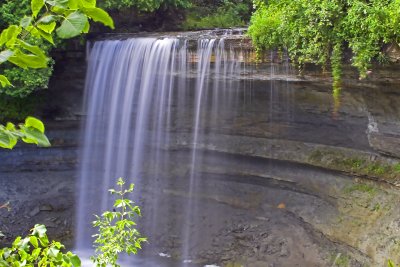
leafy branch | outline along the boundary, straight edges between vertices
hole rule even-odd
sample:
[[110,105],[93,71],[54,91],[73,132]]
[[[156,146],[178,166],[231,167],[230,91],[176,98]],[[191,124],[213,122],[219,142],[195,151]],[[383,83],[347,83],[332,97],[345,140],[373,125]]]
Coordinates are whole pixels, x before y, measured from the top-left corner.
[[[59,38],[66,39],[75,37],[83,33],[88,33],[90,26],[89,19],[103,24],[114,29],[114,24],[112,19],[107,12],[100,8],[96,7],[96,0],[31,0],[31,10],[32,14],[21,19],[19,25],[11,25],[2,31],[0,35],[0,64],[9,62],[23,69],[35,69],[46,68],[50,59],[47,55],[45,49],[35,44],[34,40],[44,40],[54,45],[53,35],[57,35]],[[17,127],[11,123],[4,125],[0,125],[0,147],[5,148],[12,149],[16,144],[19,139],[27,143],[32,143],[42,146],[51,146],[48,140],[44,133],[44,125],[40,120],[30,117],[26,119],[25,124],[21,124]],[[0,84],[2,87],[13,86],[5,75],[0,75]]]
[[42,147],[49,147],[50,143],[48,139],[45,134],[45,128],[43,123],[39,120],[33,117],[27,117],[24,124],[20,124],[18,127],[11,123],[10,122],[5,125],[0,125],[0,148],[12,149],[17,143],[19,139],[26,143],[35,144]]
[[[0,36],[0,47],[2,47],[0,54],[0,64],[8,61],[13,64],[24,69],[29,68],[37,69],[38,68],[46,68],[49,61],[48,57],[41,47],[28,42],[27,37],[31,36],[38,39],[43,39],[54,45],[53,36],[54,34],[63,39],[69,39],[88,32],[90,27],[89,19],[99,22],[114,29],[113,19],[103,9],[96,7],[96,0],[31,0],[31,16],[26,16],[22,18],[19,25],[11,25],[7,28],[3,30]],[[0,75],[0,83],[3,87],[12,85],[5,75]]]

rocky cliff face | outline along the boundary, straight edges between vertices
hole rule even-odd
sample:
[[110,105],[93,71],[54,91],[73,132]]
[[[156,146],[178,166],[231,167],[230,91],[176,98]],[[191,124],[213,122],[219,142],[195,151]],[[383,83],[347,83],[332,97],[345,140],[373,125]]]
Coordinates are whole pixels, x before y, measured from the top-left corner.
[[[325,148],[330,151],[337,150],[342,159],[342,152],[349,157],[375,160],[385,165],[395,163],[400,156],[400,146],[398,146],[400,131],[399,123],[400,119],[399,94],[400,79],[396,75],[400,66],[395,64],[387,66],[376,66],[366,80],[358,80],[358,74],[352,67],[345,66],[342,89],[338,97],[334,98],[329,73],[322,73],[320,69],[308,65],[301,76],[272,53],[272,63],[255,64],[255,54],[250,50],[251,46],[248,40],[235,36],[227,38],[227,45],[242,52],[242,58],[247,70],[238,77],[243,83],[240,99],[240,109],[233,112],[229,122],[222,122],[210,127],[219,128],[222,134],[253,138],[260,138],[266,142],[295,142],[287,146],[290,151],[295,143],[302,147],[319,147],[314,149],[301,148],[302,154],[297,150],[291,151],[292,155],[275,156],[283,160],[291,160],[334,168],[323,162],[313,162],[309,160],[310,156]],[[60,123],[51,123],[51,121],[63,121],[61,128],[66,129],[70,132],[77,128],[85,115],[82,107],[84,100],[84,86],[86,49],[76,43],[67,50],[55,54],[58,63],[48,93],[49,101],[44,108],[44,116],[48,118],[50,129],[55,125],[54,142],[63,146],[75,146],[78,142],[75,137],[80,137],[77,132],[67,137],[61,137],[63,130],[58,131]],[[199,34],[186,33],[186,38],[197,38]],[[341,171],[345,166],[337,166]],[[119,37],[126,38],[130,35],[123,35]],[[278,154],[284,150],[276,149]],[[185,118],[190,123],[191,117]],[[177,133],[176,128],[170,130]]]
[[[214,133],[199,141],[196,147],[210,154],[198,168],[197,173],[205,173],[210,181],[206,190],[195,195],[216,217],[219,210],[227,209],[231,211],[228,224],[217,220],[209,227],[216,237],[200,246],[203,252],[196,255],[198,263],[217,261],[228,264],[239,263],[262,267],[267,262],[285,266],[289,263],[301,262],[309,266],[326,266],[346,262],[352,266],[362,266],[367,263],[376,266],[389,257],[397,259],[398,249],[396,233],[400,219],[397,204],[399,196],[396,186],[400,180],[400,99],[398,65],[376,67],[366,80],[359,81],[356,72],[350,66],[345,68],[343,84],[339,97],[333,97],[330,77],[311,66],[300,76],[286,64],[277,60],[263,64],[255,64],[253,52],[249,48],[248,40],[232,39],[231,45],[243,53],[243,63],[247,66],[237,79],[241,85],[234,106],[221,106],[222,116],[212,119],[205,130]],[[54,231],[53,236],[70,238],[73,226],[74,184],[76,179],[74,171],[79,165],[80,126],[86,116],[83,109],[85,76],[85,49],[77,44],[66,51],[56,53],[57,65],[48,94],[50,101],[43,110],[53,148],[43,149],[22,145],[11,151],[0,151],[0,181],[7,189],[0,194],[0,201],[11,200],[11,205],[15,205],[15,211],[4,215],[5,231],[9,242],[15,232],[19,234],[29,227],[24,221],[45,223],[63,231]],[[184,110],[173,110],[181,115],[168,130],[171,134],[171,143],[161,150],[174,151],[177,164],[170,167],[170,175],[183,183],[190,164],[185,153],[191,148],[192,115],[193,103],[189,103]],[[176,201],[176,206],[189,197],[177,183],[174,187],[144,193],[150,196],[156,193],[165,194]],[[159,247],[179,259],[175,237],[165,234],[158,239]],[[174,222],[161,222],[159,226],[174,231]],[[225,195],[214,194],[213,190],[219,187],[228,188]],[[37,186],[38,181],[42,185],[40,191],[30,190],[28,185]],[[194,80],[190,74],[187,78],[188,87],[192,89]],[[179,208],[165,207],[169,211],[179,213]],[[206,103],[202,110],[206,111],[210,103]],[[187,92],[193,95],[193,89]]]

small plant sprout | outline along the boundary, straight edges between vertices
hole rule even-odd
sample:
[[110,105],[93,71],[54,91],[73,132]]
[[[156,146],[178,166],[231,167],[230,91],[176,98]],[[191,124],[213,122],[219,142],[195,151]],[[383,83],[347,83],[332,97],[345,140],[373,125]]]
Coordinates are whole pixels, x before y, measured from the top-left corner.
[[113,206],[113,211],[106,211],[101,216],[95,215],[96,219],[93,223],[93,227],[98,228],[98,233],[92,236],[96,238],[94,242],[95,252],[96,254],[90,258],[97,266],[104,267],[106,266],[119,267],[117,263],[120,253],[125,253],[129,255],[136,254],[141,247],[141,243],[147,241],[147,238],[141,236],[140,232],[135,228],[137,223],[133,220],[137,217],[142,215],[139,207],[134,205],[135,203],[125,196],[132,193],[134,189],[134,184],[131,184],[127,190],[125,186],[125,182],[123,178],[119,178],[117,182],[119,190],[111,189],[108,191],[112,194],[117,196]]

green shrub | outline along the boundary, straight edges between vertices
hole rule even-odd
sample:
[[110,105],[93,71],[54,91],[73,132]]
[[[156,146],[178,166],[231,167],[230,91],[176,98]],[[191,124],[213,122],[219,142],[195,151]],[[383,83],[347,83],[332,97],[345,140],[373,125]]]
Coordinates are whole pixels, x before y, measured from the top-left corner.
[[42,102],[42,97],[37,94],[32,94],[27,97],[12,97],[8,95],[0,93],[0,125],[9,121],[14,122],[19,122],[23,120],[30,115],[34,115],[37,108]]
[[31,10],[31,6],[30,5],[31,1],[29,0],[17,0],[19,1],[11,0],[5,0],[1,1],[0,10],[0,18],[1,16],[0,25],[0,29],[4,29],[8,27],[8,25],[17,24],[19,24],[20,20],[27,14],[29,14]]
[[257,8],[252,17],[249,32],[254,44],[259,51],[278,48],[287,50],[292,60],[301,66],[307,63],[315,63],[325,67],[329,65],[333,66],[333,74],[336,80],[341,75],[340,68],[343,51],[349,49],[353,52],[352,65],[358,69],[361,77],[365,77],[374,59],[380,55],[382,44],[399,41],[400,17],[400,1],[394,0],[374,0],[368,1],[350,0],[346,1],[338,0],[271,0],[267,2],[256,0],[255,4]]
[[186,30],[208,29],[215,28],[225,28],[243,26],[247,24],[246,18],[250,12],[249,5],[246,3],[241,2],[237,3],[230,1],[224,1],[222,5],[218,7],[208,6],[195,6],[189,9],[186,19],[183,24],[183,29]]
[[125,8],[134,7],[141,11],[147,12],[151,12],[163,7],[171,7],[186,8],[191,5],[191,0],[103,0],[98,2],[100,6],[106,9],[121,9]]
[[0,266],[14,267],[31,266],[52,266],[75,267],[81,267],[81,262],[78,256],[69,251],[65,253],[61,251],[65,248],[60,242],[52,241],[50,242],[46,234],[47,230],[45,226],[36,224],[29,235],[25,238],[17,237],[14,241],[11,248],[6,247],[0,250]]
[[49,80],[52,74],[54,61],[51,61],[48,68],[36,69],[24,69],[16,67],[11,67],[4,69],[4,73],[13,85],[13,86],[4,87],[0,87],[0,93],[2,93],[14,97],[26,97],[30,95],[34,92],[40,90],[47,89],[48,87]]

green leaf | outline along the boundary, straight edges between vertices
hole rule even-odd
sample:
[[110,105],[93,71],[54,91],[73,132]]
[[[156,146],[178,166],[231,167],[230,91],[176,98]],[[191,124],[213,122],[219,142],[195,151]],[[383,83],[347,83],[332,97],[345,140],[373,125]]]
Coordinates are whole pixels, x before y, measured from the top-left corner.
[[51,11],[52,12],[59,15],[66,16],[69,10],[65,7],[52,6],[50,9]]
[[44,0],[32,0],[31,3],[31,8],[33,17],[36,18],[36,17],[40,11],[43,7],[45,3],[44,4]]
[[45,128],[43,122],[40,120],[36,118],[30,116],[26,118],[25,123],[25,127],[31,127],[35,129],[36,129],[42,133],[46,132],[45,131]]
[[90,29],[90,25],[89,21],[88,21],[85,26],[85,27],[82,32],[84,33],[88,33]]
[[35,248],[39,248],[37,247],[39,246],[37,237],[33,236],[30,236],[30,242]]
[[15,125],[13,123],[9,122],[6,124],[6,129],[9,131],[16,131]]
[[113,20],[107,12],[102,9],[98,8],[83,8],[82,11],[95,22],[99,22],[113,29],[114,29],[114,24]]
[[1,52],[0,55],[0,64],[6,62],[14,53],[13,51],[9,50],[5,50]]
[[9,47],[13,46],[19,34],[21,33],[22,29],[21,27],[15,25],[11,25],[6,29],[3,30],[0,36],[0,46],[6,44],[8,48]]
[[0,129],[0,147],[8,149],[12,149],[16,144],[18,140],[18,138],[9,132],[1,128]]
[[51,146],[51,145],[47,137],[43,133],[36,129],[31,127],[28,128],[28,127],[21,126],[21,133],[25,134],[24,135],[22,139],[25,143],[29,143],[36,144],[39,146],[43,147],[47,147]]
[[42,236],[44,237],[39,237],[39,241],[40,243],[43,247],[47,247],[49,244],[48,238],[47,235]]
[[53,32],[56,26],[56,22],[52,21],[54,22],[52,22],[48,24],[38,24],[37,27],[43,31],[50,34]]
[[69,0],[68,3],[68,8],[74,10],[78,9],[78,4],[79,0]]
[[50,248],[47,253],[48,256],[55,258],[57,257],[60,251],[59,249],[54,248]]
[[12,86],[12,85],[9,80],[8,80],[6,76],[2,75],[0,75],[0,82],[2,87]]
[[39,257],[41,250],[41,248],[37,248],[33,250],[31,254],[34,260],[35,258],[35,260]]
[[26,54],[19,50],[16,50],[14,54],[14,55],[9,58],[9,62],[10,62],[22,68],[45,68],[47,67],[48,59],[41,56],[42,55]]
[[23,239],[22,239],[19,244],[19,247],[24,250],[28,249],[28,245],[30,241],[31,240],[27,237]]
[[80,3],[82,7],[88,8],[92,8],[96,7],[96,0],[81,0]]
[[57,7],[63,8],[67,8],[67,5],[69,1],[67,0],[45,0],[46,3],[52,6]]
[[41,58],[46,60],[47,63],[47,59],[48,60],[45,54],[41,48],[37,46],[33,45],[30,44],[26,42],[19,39],[17,41],[20,46],[26,50]]
[[32,18],[32,17],[25,16],[25,17],[21,19],[20,23],[20,27],[21,25],[23,28],[27,28],[30,24],[31,26]]
[[13,248],[18,246],[18,245],[22,239],[22,238],[23,237],[19,236],[16,238],[15,239],[12,244]]
[[40,17],[40,20],[37,22],[43,24],[48,24],[56,20],[56,16],[52,15],[47,15],[45,17],[44,15],[41,19]]
[[40,224],[36,224],[33,229],[32,234],[32,235],[36,235],[41,238],[42,237],[46,236],[46,234],[47,230],[45,226]]
[[124,179],[121,177],[119,177],[117,181],[117,185],[122,187],[125,183]]
[[69,257],[69,259],[73,265],[75,267],[80,267],[81,265],[81,261],[80,259],[77,255],[73,254],[73,255]]
[[57,34],[60,38],[66,39],[71,38],[77,36],[82,33],[86,25],[87,21],[88,21],[86,16],[77,10],[76,12],[71,13],[70,15],[65,18],[60,27],[56,30]]
[[47,33],[42,30],[38,28],[36,29],[38,34],[50,43],[54,45],[55,44],[53,38],[51,34]]

